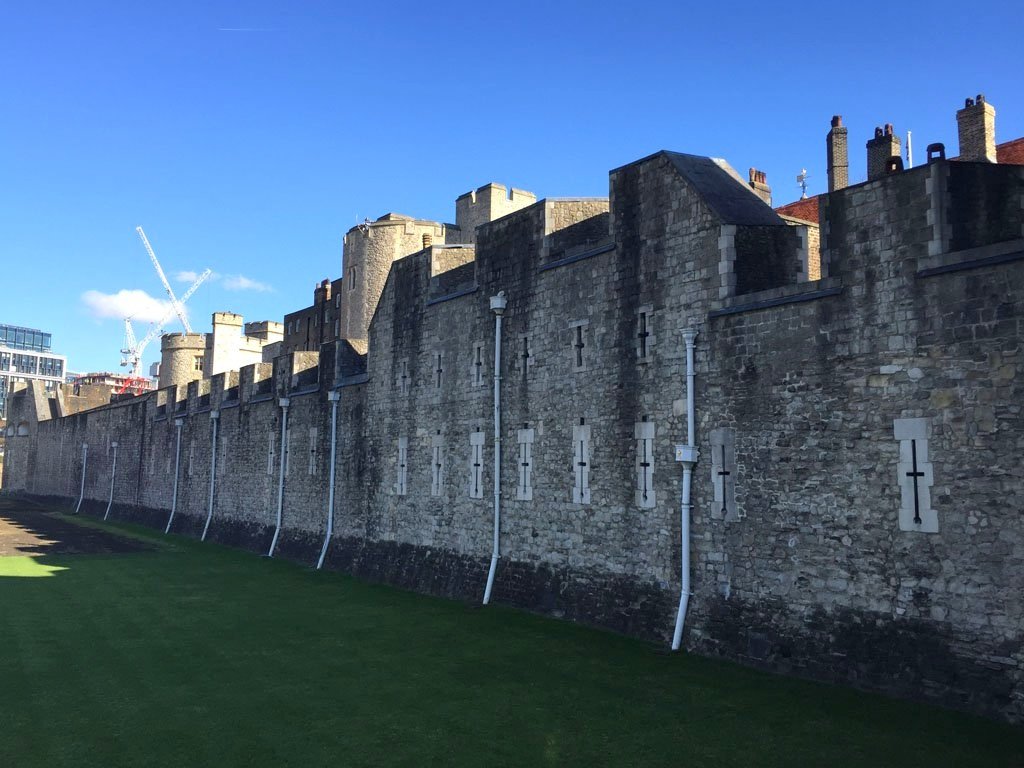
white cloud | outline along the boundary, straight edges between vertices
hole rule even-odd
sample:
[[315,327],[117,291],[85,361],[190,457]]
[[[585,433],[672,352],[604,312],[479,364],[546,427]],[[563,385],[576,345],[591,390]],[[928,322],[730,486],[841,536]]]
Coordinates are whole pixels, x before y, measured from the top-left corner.
[[273,290],[270,285],[254,280],[243,275],[229,275],[224,277],[223,281],[223,285],[227,290],[236,291],[249,291],[268,292]]
[[89,290],[82,294],[82,301],[91,314],[97,318],[110,318],[121,319],[129,317],[141,322],[160,322],[171,308],[169,302],[152,297],[144,291],[136,289],[132,290],[123,289],[114,294],[107,294],[94,290]]
[[[199,278],[200,273],[190,270],[178,271],[174,276],[175,280],[184,283],[191,285],[193,283]],[[221,276],[215,272],[211,272],[207,280],[211,282],[219,280]]]

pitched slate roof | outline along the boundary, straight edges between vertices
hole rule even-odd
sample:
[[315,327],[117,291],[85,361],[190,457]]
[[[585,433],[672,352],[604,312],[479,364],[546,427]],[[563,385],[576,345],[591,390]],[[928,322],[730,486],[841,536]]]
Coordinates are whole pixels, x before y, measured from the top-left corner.
[[785,225],[784,221],[749,188],[725,160],[666,151],[665,155],[684,179],[692,186],[724,224],[747,225]]

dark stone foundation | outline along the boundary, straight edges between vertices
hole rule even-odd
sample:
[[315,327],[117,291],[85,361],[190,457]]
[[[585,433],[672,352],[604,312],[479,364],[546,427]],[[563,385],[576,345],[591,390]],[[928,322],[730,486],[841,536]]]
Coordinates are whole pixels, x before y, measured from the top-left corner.
[[[779,600],[754,604],[718,598],[706,603],[699,595],[692,600],[685,638],[686,647],[703,655],[723,657],[753,667],[939,704],[1014,722],[1022,721],[1021,703],[1013,697],[1014,685],[1004,664],[978,664],[977,653],[968,640],[951,636],[938,625],[920,620],[899,620],[846,610],[818,611],[804,618],[793,617]],[[678,592],[591,570],[554,569],[502,558],[496,571],[493,601],[666,644],[670,637],[677,608]],[[336,537],[330,543],[324,568],[350,574],[361,579],[466,602],[482,601],[490,559],[396,542]],[[207,540],[265,555],[275,532],[271,526],[213,517]],[[274,555],[314,567],[324,539],[319,533],[282,529]],[[164,529],[169,511],[115,504],[109,517]],[[199,538],[206,517],[178,513],[171,532]],[[42,504],[73,510],[78,498],[22,496]],[[988,649],[990,657],[1010,659],[1021,654],[1020,644]],[[80,512],[102,518],[107,503],[86,499]]]

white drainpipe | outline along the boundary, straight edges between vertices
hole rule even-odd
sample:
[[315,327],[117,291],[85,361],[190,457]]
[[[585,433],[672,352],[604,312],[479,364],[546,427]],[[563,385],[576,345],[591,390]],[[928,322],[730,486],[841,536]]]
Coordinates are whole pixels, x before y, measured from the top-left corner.
[[103,520],[107,520],[112,507],[117,461],[118,442],[114,441],[110,444],[113,450],[112,466],[111,471],[110,489],[108,503],[103,519]]
[[74,514],[78,515],[84,496],[88,450],[88,444],[83,443],[82,450],[82,467],[81,484],[80,497],[74,511]]
[[332,405],[331,423],[329,478],[329,485],[327,511],[327,521],[325,537],[316,567],[317,571],[322,568],[333,532],[334,516],[334,505],[335,493],[337,413],[340,399],[340,390],[334,390],[328,393],[328,398]]
[[272,557],[278,540],[282,523],[285,472],[288,456],[287,433],[288,411],[290,403],[289,398],[280,398],[279,403],[282,411],[281,443],[279,481],[276,520],[274,535],[267,554],[268,557]]
[[502,318],[507,302],[504,291],[499,291],[497,295],[490,298],[490,307],[495,315],[495,347],[493,389],[494,452],[494,463],[493,540],[491,561],[483,601],[484,606],[489,603],[499,555],[500,516],[501,506],[501,407],[500,403],[501,339]]
[[181,434],[184,420],[178,417],[174,423],[177,431],[176,444],[174,478],[172,496],[172,504],[171,511],[165,529],[165,534],[169,533],[173,520],[175,514],[178,491],[181,439]]
[[212,410],[210,414],[212,426],[211,462],[210,475],[210,483],[208,505],[208,514],[201,537],[201,541],[205,541],[210,523],[212,519],[215,489],[218,427],[220,414],[218,410]]
[[691,489],[693,469],[699,459],[699,453],[695,445],[694,362],[694,344],[698,331],[692,328],[684,328],[682,332],[686,345],[687,409],[687,444],[676,447],[676,460],[683,464],[683,476],[681,506],[681,594],[672,643],[672,651],[680,649],[683,628],[687,611],[690,592],[690,537]]

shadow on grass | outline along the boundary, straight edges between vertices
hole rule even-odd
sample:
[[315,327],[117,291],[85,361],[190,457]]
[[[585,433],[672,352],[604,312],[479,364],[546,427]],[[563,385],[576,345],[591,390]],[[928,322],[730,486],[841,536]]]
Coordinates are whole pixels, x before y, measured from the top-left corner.
[[1024,764],[1024,731],[959,714],[835,687],[784,678],[686,654],[665,655],[651,644],[498,606],[476,609],[210,544],[156,533],[130,525],[81,521],[87,527],[128,536],[148,545],[146,556],[58,555],[28,558],[41,568],[69,568],[56,579],[0,579],[0,711],[12,715],[0,732],[0,765],[253,765],[478,765],[951,766]]

